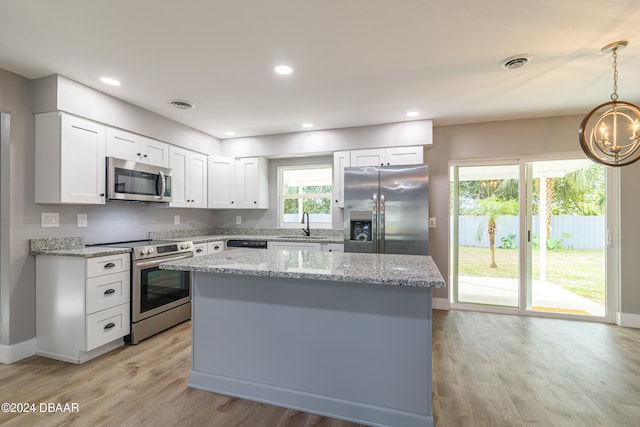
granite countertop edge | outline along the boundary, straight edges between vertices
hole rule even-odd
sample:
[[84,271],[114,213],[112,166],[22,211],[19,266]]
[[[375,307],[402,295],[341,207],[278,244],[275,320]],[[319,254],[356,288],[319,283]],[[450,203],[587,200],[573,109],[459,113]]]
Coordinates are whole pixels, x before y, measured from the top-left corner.
[[260,235],[210,235],[194,236],[178,238],[168,238],[162,240],[179,241],[191,241],[195,244],[212,242],[217,241],[239,240],[258,241],[296,242],[313,243],[325,243],[340,244],[344,243],[343,238],[339,238],[318,236],[301,237],[293,236],[282,236]]

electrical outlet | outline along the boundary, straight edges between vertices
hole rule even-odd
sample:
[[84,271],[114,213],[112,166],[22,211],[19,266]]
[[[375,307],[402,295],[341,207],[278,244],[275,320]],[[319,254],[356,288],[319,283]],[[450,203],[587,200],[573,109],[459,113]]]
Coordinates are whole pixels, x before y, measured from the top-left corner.
[[174,215],[174,223],[175,225],[179,225],[180,223],[180,215]]
[[242,220],[241,216],[236,216],[236,225],[241,225],[242,221]]
[[59,213],[41,213],[41,227],[59,227]]
[[77,214],[77,227],[80,228],[86,228],[88,225],[87,218],[87,214]]
[[429,220],[429,228],[436,228],[436,218],[434,217],[430,217]]

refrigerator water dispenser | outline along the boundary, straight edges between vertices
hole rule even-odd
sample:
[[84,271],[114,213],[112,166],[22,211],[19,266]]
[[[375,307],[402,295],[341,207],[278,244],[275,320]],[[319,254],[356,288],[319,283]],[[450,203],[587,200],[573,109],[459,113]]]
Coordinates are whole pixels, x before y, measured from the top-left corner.
[[355,241],[372,241],[372,211],[350,211],[350,240]]

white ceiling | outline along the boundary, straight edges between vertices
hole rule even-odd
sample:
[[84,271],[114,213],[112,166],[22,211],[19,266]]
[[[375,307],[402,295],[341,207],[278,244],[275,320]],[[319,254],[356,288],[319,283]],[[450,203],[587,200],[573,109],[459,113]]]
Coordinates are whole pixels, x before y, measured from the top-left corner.
[[[235,130],[238,137],[300,131],[302,121],[313,121],[315,130],[403,121],[407,111],[420,110],[419,119],[433,119],[436,125],[583,113],[608,100],[612,90],[612,56],[601,54],[600,47],[617,40],[629,39],[629,46],[619,52],[619,99],[636,103],[640,98],[640,7],[637,0],[292,0],[55,0],[0,0],[0,67],[30,79],[59,74],[222,139],[226,130]],[[523,52],[535,56],[529,66],[516,70],[502,70],[499,61]],[[192,111],[177,110],[167,104],[173,98],[189,100],[197,106]],[[271,69],[281,63],[290,64],[296,71],[288,77],[276,75]],[[120,87],[105,86],[97,79],[105,74],[123,81]]]

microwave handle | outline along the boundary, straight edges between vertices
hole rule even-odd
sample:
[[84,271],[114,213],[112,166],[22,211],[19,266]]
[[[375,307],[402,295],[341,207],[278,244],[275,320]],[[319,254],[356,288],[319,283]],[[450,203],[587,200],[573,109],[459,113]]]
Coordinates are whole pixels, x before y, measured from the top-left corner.
[[163,198],[166,190],[166,178],[162,170],[161,172],[160,170],[159,174],[161,185],[161,189],[159,194],[158,195]]

